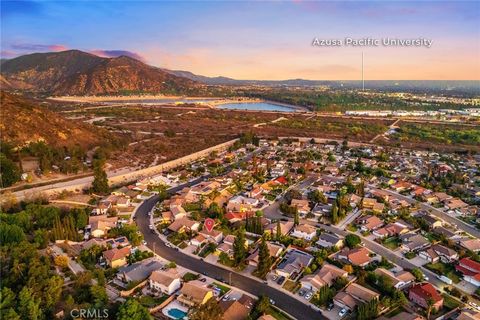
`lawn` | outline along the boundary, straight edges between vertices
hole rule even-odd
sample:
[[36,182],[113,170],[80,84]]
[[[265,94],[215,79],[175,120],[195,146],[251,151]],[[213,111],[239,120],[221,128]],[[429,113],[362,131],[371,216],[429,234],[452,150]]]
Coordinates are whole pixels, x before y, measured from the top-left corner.
[[273,307],[270,307],[268,311],[267,310],[267,314],[271,315],[273,317],[277,320],[292,320],[289,316],[280,311]]
[[431,263],[426,264],[425,267],[430,270],[439,275],[444,275],[451,279],[454,283],[458,283],[460,282],[460,278],[458,274],[457,274],[453,265],[445,264],[441,262],[438,262],[433,264]]
[[397,237],[391,237],[382,241],[382,244],[387,248],[391,250],[395,250],[400,246],[401,242],[401,240]]
[[442,294],[442,295],[444,299],[444,307],[450,310],[452,310],[458,307],[463,305],[464,304],[460,302],[449,295],[447,294]]
[[299,288],[299,283],[289,280],[288,280],[284,283],[283,288],[291,292],[296,292]]
[[229,291],[230,291],[230,287],[224,285],[217,282],[215,282],[212,284],[215,288],[216,287],[221,290],[221,291],[220,295],[222,296],[223,295]]
[[139,303],[148,308],[150,308],[160,304],[168,298],[168,296],[164,295],[166,296],[157,297],[145,296],[141,296],[139,299]]

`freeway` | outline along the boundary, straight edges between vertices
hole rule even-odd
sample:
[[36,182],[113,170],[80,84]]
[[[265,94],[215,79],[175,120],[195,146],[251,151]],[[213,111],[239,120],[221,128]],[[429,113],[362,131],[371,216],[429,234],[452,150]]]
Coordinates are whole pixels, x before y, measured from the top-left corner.
[[[219,279],[232,279],[230,284],[256,296],[265,295],[274,300],[276,306],[287,311],[291,315],[298,319],[304,320],[327,319],[320,312],[316,311],[293,297],[262,282],[251,278],[222,268],[198,259],[166,246],[156,233],[152,233],[149,228],[150,223],[148,214],[158,201],[158,196],[154,196],[141,204],[136,212],[136,222],[147,243],[147,246],[157,254],[164,258],[193,271]],[[187,185],[183,185],[175,188],[169,189],[171,193],[176,192]],[[188,183],[188,185],[192,185],[205,178],[204,176],[194,181]]]

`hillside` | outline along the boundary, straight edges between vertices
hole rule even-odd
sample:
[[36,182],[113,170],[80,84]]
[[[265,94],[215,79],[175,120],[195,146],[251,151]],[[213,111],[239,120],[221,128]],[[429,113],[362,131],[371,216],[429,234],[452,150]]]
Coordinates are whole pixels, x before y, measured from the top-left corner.
[[206,90],[204,86],[192,80],[174,75],[158,68],[147,65],[130,57],[122,56],[115,58],[104,58],[77,50],[71,50],[62,52],[48,53],[37,53],[22,56],[2,62],[1,74],[3,83],[8,83],[10,88],[52,95],[93,95],[138,93],[142,92],[172,94],[188,94],[193,95],[202,93]]
[[15,146],[23,145],[32,142],[43,140],[53,146],[69,146],[77,144],[83,147],[90,147],[98,143],[101,138],[99,129],[85,123],[67,120],[60,115],[47,109],[36,102],[22,97],[1,91],[1,108],[0,125],[1,139]]

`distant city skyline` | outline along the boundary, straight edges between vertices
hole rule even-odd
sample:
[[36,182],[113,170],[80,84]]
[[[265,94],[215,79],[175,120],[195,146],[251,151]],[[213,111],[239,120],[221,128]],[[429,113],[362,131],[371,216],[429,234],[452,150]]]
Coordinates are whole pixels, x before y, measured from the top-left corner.
[[[365,80],[478,80],[480,71],[480,1],[455,2],[443,1],[410,2],[406,1],[380,2],[367,1],[351,2],[330,1],[318,2],[300,0],[289,2],[143,2],[120,1],[116,2],[83,1],[79,2],[7,1],[1,0],[1,57],[6,59],[29,53],[77,49],[108,57],[128,55],[154,66],[175,70],[183,70],[206,76],[222,76],[240,79],[279,80],[298,78],[316,80],[360,80],[362,75],[362,51],[364,55]],[[343,39],[348,37],[359,38],[432,39],[432,47],[338,46],[312,46],[313,39]]]

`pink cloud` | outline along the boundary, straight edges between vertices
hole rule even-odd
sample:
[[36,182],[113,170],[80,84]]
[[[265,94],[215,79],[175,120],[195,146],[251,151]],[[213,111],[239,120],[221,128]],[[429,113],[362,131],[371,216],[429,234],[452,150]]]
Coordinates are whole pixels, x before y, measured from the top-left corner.
[[46,52],[53,51],[55,52],[68,50],[68,47],[64,45],[60,44],[37,44],[21,43],[19,44],[15,44],[11,45],[11,48],[15,50],[21,51],[36,52]]

